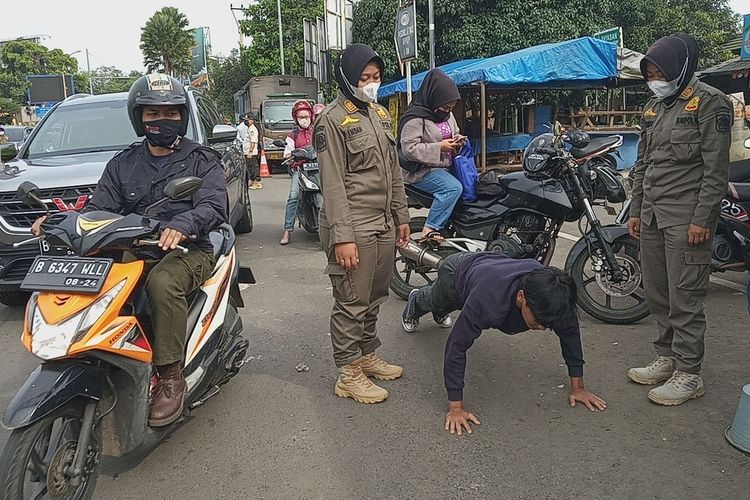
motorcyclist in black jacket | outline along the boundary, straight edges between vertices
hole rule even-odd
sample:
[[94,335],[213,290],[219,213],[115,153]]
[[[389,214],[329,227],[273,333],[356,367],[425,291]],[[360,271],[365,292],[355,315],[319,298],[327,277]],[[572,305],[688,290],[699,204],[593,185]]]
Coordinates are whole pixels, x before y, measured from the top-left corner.
[[[146,136],[146,140],[132,145],[112,158],[108,163],[92,197],[84,211],[103,210],[121,214],[144,213],[148,206],[163,198],[163,188],[172,179],[194,175],[203,179],[202,187],[189,199],[165,201],[150,215],[161,221],[160,251],[138,257],[145,258],[147,275],[145,286],[149,302],[154,340],[154,360],[158,382],[153,390],[149,422],[153,426],[168,425],[182,414],[186,384],[182,371],[187,322],[187,295],[200,286],[212,273],[215,264],[208,235],[211,230],[228,221],[228,200],[225,176],[218,153],[185,137],[190,116],[188,96],[184,88],[176,79],[164,74],[149,74],[137,80],[130,88],[127,105],[130,121],[137,135]],[[187,253],[173,251],[179,243],[188,247]],[[38,234],[40,221],[36,221],[33,230]]]

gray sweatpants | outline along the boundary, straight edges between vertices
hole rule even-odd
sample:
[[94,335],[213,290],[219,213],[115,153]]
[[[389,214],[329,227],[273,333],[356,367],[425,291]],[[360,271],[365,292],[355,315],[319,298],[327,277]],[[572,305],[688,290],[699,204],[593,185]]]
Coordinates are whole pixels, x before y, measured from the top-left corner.
[[446,257],[441,263],[438,269],[438,277],[433,283],[424,287],[420,288],[416,296],[416,317],[418,318],[430,312],[437,318],[441,318],[460,308],[460,299],[455,284],[455,271],[460,262],[473,254],[469,252],[461,252]]

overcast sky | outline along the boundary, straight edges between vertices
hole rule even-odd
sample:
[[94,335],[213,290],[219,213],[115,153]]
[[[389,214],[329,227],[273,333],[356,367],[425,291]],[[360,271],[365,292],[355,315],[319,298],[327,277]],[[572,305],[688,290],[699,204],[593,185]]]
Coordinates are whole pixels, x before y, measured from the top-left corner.
[[[0,38],[11,38],[19,36],[44,35],[43,43],[50,48],[59,48],[68,53],[81,50],[76,56],[82,71],[86,69],[85,48],[90,51],[91,67],[114,66],[127,72],[134,69],[143,71],[142,56],[139,48],[140,30],[150,16],[162,7],[169,5],[176,7],[187,16],[191,27],[206,26],[210,28],[213,55],[226,55],[238,45],[238,33],[229,2],[222,0],[184,0],[168,2],[157,0],[126,0],[122,1],[100,0],[34,0],[20,1],[4,0],[0,15],[3,27]],[[731,7],[740,14],[750,13],[750,0],[730,0]],[[239,0],[234,6],[241,5]]]

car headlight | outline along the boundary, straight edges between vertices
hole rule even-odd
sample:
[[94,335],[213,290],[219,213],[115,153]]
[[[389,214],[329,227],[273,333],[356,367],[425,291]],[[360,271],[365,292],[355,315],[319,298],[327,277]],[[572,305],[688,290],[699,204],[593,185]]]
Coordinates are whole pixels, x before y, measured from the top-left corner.
[[61,357],[66,355],[71,344],[81,339],[108,308],[114,299],[121,292],[127,280],[122,280],[108,292],[81,312],[59,324],[48,324],[45,320],[35,301],[33,309],[27,312],[27,318],[32,318],[30,323],[32,335],[31,352],[42,359],[52,359]]

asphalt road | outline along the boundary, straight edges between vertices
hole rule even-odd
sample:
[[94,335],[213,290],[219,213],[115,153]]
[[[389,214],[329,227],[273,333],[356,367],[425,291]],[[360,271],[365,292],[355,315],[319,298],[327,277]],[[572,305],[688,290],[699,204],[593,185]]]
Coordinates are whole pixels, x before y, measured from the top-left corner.
[[[264,181],[265,189],[254,194],[255,231],[237,240],[241,262],[252,267],[259,282],[243,291],[248,307],[241,312],[250,348],[248,363],[220,394],[193,412],[188,422],[139,464],[109,463],[99,482],[95,498],[203,499],[262,498],[348,499],[361,498],[713,498],[720,499],[747,498],[750,458],[727,444],[723,431],[731,423],[743,383],[748,383],[748,325],[742,275],[722,276],[729,286],[712,283],[707,304],[709,326],[704,374],[706,396],[671,409],[649,403],[646,388],[627,381],[626,368],[651,361],[655,324],[650,318],[634,326],[605,325],[582,314],[587,387],[608,401],[609,409],[601,414],[567,406],[568,380],[555,335],[550,332],[528,332],[514,337],[487,331],[470,350],[465,402],[482,422],[472,435],[454,436],[442,431],[446,400],[442,382],[442,353],[447,333],[424,320],[416,334],[403,334],[399,320],[404,302],[392,296],[380,312],[381,355],[406,367],[403,379],[382,383],[392,394],[382,405],[363,405],[333,396],[335,376],[329,337],[330,284],[322,272],[325,260],[315,236],[298,229],[290,246],[278,246],[289,179],[279,175]],[[0,307],[0,407],[4,407],[38,361],[19,345],[22,311]],[[561,238],[554,263],[560,266],[573,242]],[[295,365],[308,364],[309,372],[296,372]],[[2,430],[0,446],[9,435]]]

